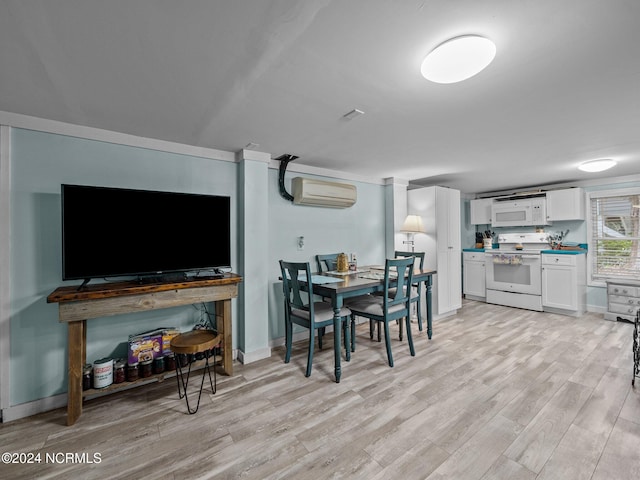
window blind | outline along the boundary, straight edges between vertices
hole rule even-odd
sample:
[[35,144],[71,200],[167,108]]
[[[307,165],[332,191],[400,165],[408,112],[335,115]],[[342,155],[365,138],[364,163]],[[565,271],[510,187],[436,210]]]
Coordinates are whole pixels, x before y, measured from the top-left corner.
[[591,214],[592,230],[591,246],[592,278],[596,279],[615,278],[640,278],[640,195],[620,195],[618,196],[605,196],[591,199]]

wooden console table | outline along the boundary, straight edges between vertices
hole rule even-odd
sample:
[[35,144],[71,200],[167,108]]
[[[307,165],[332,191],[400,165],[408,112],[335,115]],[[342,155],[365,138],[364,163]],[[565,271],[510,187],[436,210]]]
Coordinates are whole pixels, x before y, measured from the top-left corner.
[[[215,302],[216,327],[223,338],[222,370],[228,375],[233,375],[232,351],[231,299],[237,297],[238,285],[243,279],[238,274],[228,273],[221,278],[211,279],[196,279],[173,283],[157,283],[143,284],[136,282],[122,282],[87,285],[82,290],[78,290],[78,286],[66,286],[58,288],[47,297],[47,303],[59,303],[59,321],[68,324],[68,390],[67,425],[73,425],[81,415],[83,398],[82,381],[82,370],[86,360],[86,320],[96,318],[205,302]],[[130,386],[125,382],[123,388]],[[109,389],[111,393],[117,389]]]

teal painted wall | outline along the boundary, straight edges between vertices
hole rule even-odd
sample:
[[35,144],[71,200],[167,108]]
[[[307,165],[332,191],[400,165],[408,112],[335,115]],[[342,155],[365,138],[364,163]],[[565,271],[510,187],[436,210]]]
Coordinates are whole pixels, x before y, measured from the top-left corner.
[[[255,200],[251,192],[240,195],[241,188],[252,188],[245,182],[266,181],[267,199],[266,218],[259,228],[259,234],[244,231],[246,244],[262,242],[266,253],[256,260],[259,268],[267,271],[268,311],[244,316],[245,309],[252,304],[250,299],[245,300],[242,295],[232,303],[234,348],[264,351],[272,343],[283,343],[281,284],[277,281],[279,274],[278,259],[314,261],[315,254],[337,251],[356,252],[362,264],[381,263],[385,255],[385,199],[383,185],[354,182],[358,189],[358,201],[352,208],[340,209],[297,206],[285,200],[278,193],[277,170],[268,168],[265,175],[245,180],[239,164],[24,129],[12,128],[11,163],[11,272],[10,405],[14,406],[67,392],[67,326],[59,323],[57,304],[46,304],[46,297],[63,283],[61,277],[60,183],[69,183],[225,195],[231,196],[232,265],[239,274],[256,269],[256,265],[240,265],[241,241],[239,237],[238,212],[245,208],[253,213]],[[88,320],[87,357],[88,362],[107,356],[125,356],[128,335],[162,326],[175,326],[188,331],[200,318],[200,312],[191,306]],[[286,186],[290,189],[290,178],[298,175],[333,180],[337,179],[311,175],[287,174]],[[299,235],[305,235],[305,249],[298,252],[296,242]],[[198,228],[195,224],[193,231],[185,234],[198,234]],[[203,221],[212,221],[203,214]]]
[[[11,265],[11,331],[10,402],[14,405],[66,392],[66,325],[58,323],[58,305],[45,303],[47,295],[61,285],[61,244],[60,183],[70,183],[209,194],[228,195],[232,200],[232,233],[236,228],[236,167],[234,163],[167,153],[140,148],[14,128],[12,132]],[[178,326],[184,330],[192,327],[201,316],[193,307],[181,307],[131,315],[124,315],[88,321],[87,360],[91,362],[102,357],[125,354],[128,335],[160,326]],[[232,239],[232,263],[236,262],[237,245],[234,232]],[[203,222],[216,220],[203,212]],[[184,234],[198,234],[198,225],[193,225],[193,231]]]
[[[357,188],[357,203],[350,208],[338,209],[296,205],[280,196],[278,186],[278,171],[271,169],[269,173],[269,269],[271,281],[269,287],[269,334],[271,339],[277,339],[284,336],[284,312],[282,302],[282,284],[278,279],[280,273],[278,261],[282,260],[302,262],[310,262],[312,271],[316,271],[315,255],[330,253],[356,253],[360,265],[384,263],[385,254],[385,195],[383,186],[357,182],[345,182],[355,184]],[[287,190],[291,193],[291,178],[298,176],[337,181],[330,178],[304,174],[286,173],[285,182]],[[298,236],[304,236],[305,244],[303,251],[297,250],[297,240]]]

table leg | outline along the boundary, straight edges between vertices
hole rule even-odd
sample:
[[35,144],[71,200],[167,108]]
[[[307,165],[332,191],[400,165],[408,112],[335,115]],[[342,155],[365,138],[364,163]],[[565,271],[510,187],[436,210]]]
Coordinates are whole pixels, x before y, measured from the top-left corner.
[[86,320],[68,322],[68,390],[67,423],[68,427],[76,423],[82,412],[82,375],[83,365],[86,360]]
[[426,288],[426,305],[427,313],[426,311],[427,321],[427,330],[428,338],[431,339],[432,337],[432,276],[428,276],[425,282]]
[[333,320],[334,326],[334,347],[335,369],[335,375],[336,383],[340,383],[341,371],[341,322],[340,311],[342,307],[342,297],[337,297],[334,301],[334,316]]
[[231,302],[230,298],[225,300],[220,300],[215,302],[216,318],[216,326],[223,339],[222,342],[223,349],[222,368],[226,375],[233,376],[232,337],[231,314]]

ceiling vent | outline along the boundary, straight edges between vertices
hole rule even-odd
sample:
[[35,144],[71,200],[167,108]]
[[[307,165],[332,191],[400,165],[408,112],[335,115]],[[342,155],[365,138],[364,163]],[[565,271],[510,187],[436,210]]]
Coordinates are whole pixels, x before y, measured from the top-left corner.
[[298,205],[319,206],[334,208],[345,208],[353,206],[357,199],[357,190],[355,185],[299,177],[292,178],[293,203]]

